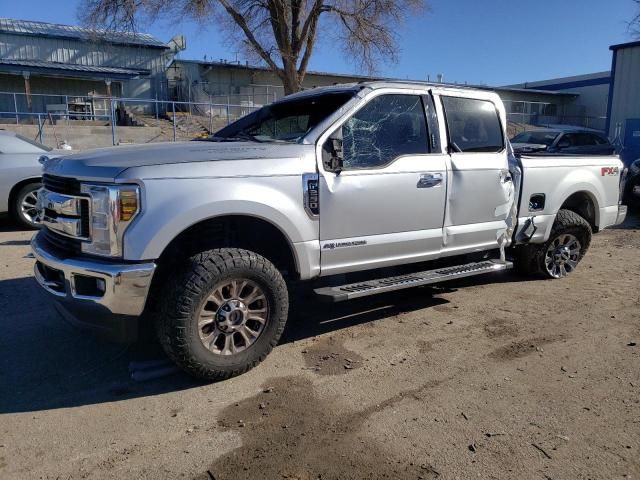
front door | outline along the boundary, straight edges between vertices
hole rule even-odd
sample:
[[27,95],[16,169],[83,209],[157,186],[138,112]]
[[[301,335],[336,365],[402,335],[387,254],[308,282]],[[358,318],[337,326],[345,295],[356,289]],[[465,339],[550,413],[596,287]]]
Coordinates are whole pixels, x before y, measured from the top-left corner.
[[514,188],[508,168],[508,160],[502,119],[496,103],[485,98],[468,98],[449,96],[441,96],[449,137],[449,149],[451,153],[447,205],[443,234],[443,255],[452,255],[486,250],[500,247],[505,238],[508,217],[514,200]]
[[[321,161],[319,187],[320,207],[321,273],[325,275],[427,260],[439,255],[442,239],[442,227],[446,193],[446,156],[441,153],[431,153],[424,103],[421,96],[377,91],[370,96],[365,104],[341,123],[331,136],[342,138],[343,165],[341,171],[328,171]],[[333,147],[331,138],[322,146],[325,151]]]

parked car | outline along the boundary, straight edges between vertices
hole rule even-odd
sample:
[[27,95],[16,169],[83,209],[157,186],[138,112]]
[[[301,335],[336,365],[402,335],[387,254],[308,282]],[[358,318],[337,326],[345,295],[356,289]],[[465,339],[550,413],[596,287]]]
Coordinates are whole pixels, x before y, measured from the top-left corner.
[[45,154],[52,158],[62,155],[72,153],[66,150],[54,150],[11,131],[0,130],[0,213],[9,212],[14,219],[24,228],[34,228],[38,226],[36,219],[37,192],[41,187],[42,165],[38,160]]
[[606,136],[597,132],[583,129],[542,129],[522,132],[511,139],[511,143],[513,148],[516,153],[554,153],[584,155],[611,155],[615,152],[615,148],[610,142]]
[[627,208],[619,203],[622,163],[617,156],[514,156],[506,134],[506,113],[499,96],[489,91],[405,82],[372,82],[308,90],[264,107],[225,128],[207,141],[146,145],[96,150],[46,163],[40,200],[43,228],[32,241],[36,279],[72,322],[125,336],[155,329],[167,354],[184,370],[198,377],[221,379],[245,372],[263,360],[280,339],[288,317],[290,283],[317,281],[315,294],[329,301],[345,300],[518,267],[523,272],[555,279],[572,274],[587,251],[593,233],[624,220]]
[[630,206],[640,207],[640,159],[636,159],[629,167],[626,181],[626,185],[624,197],[625,203]]

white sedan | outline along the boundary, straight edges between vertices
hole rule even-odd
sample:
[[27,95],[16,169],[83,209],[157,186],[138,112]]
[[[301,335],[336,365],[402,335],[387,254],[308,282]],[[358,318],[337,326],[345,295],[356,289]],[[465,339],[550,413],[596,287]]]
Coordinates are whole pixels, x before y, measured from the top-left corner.
[[73,153],[67,150],[55,150],[10,131],[0,129],[0,213],[9,212],[14,219],[22,226],[26,228],[37,228],[36,215],[37,192],[41,186],[42,166],[38,159],[44,155],[50,158]]

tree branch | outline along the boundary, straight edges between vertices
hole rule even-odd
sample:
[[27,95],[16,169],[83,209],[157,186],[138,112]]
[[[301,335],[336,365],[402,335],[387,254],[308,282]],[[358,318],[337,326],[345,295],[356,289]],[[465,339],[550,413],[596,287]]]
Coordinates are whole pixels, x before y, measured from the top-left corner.
[[[183,19],[190,19],[206,27],[213,21],[226,32],[229,41],[241,45],[248,53],[266,64],[282,81],[287,94],[300,89],[318,41],[319,28],[327,28],[327,42],[341,46],[346,57],[372,74],[379,61],[394,61],[397,57],[397,39],[400,23],[411,14],[423,8],[428,0],[80,0],[79,15],[90,26],[107,26],[113,29],[135,30],[137,24],[141,19],[152,22],[160,18],[165,18],[172,22]],[[640,5],[640,0],[634,1]]]
[[[301,29],[298,42],[294,51],[295,53],[299,54],[305,41],[310,33],[311,25],[313,22],[317,23],[322,12],[323,0],[315,0],[311,10],[308,15]],[[315,35],[315,28],[314,33]]]
[[264,50],[262,46],[257,40],[252,31],[249,27],[243,16],[229,4],[228,0],[218,0],[223,7],[242,30],[247,38],[248,41],[252,47],[258,54],[269,66],[273,70],[278,74],[279,69],[269,54]]
[[640,0],[633,0],[636,5],[638,9],[638,12],[631,20],[628,25],[628,29],[633,37],[640,38]]

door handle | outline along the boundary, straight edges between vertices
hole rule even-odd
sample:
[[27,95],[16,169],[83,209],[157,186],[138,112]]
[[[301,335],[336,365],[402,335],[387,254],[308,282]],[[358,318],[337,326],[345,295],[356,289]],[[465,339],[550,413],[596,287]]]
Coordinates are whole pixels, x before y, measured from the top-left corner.
[[423,173],[425,174],[420,174],[420,176],[417,184],[417,188],[429,188],[437,186],[441,184],[443,180],[443,176],[442,173]]

